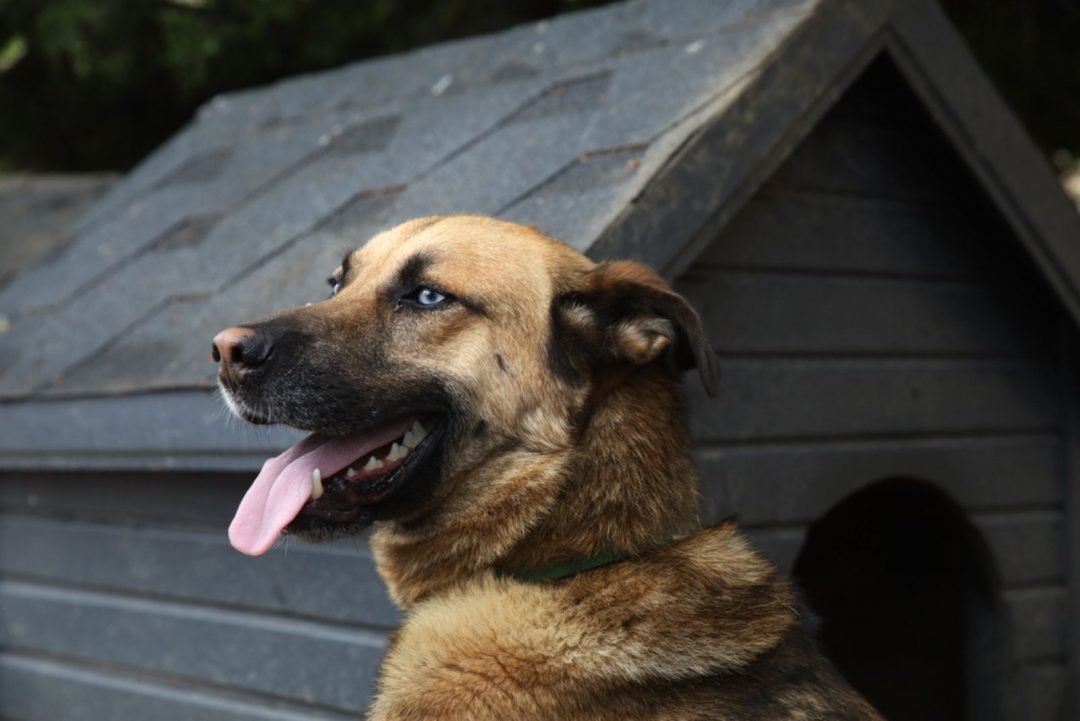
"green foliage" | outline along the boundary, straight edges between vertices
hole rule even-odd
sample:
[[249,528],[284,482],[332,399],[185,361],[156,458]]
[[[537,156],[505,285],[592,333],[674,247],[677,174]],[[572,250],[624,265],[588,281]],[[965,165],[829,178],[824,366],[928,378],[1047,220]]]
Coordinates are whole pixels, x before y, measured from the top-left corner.
[[[347,62],[461,36],[497,30],[510,25],[610,0],[292,0],[0,0],[0,169],[88,170],[128,168],[179,128],[199,104],[217,93],[266,83],[289,75],[337,66]],[[973,50],[1030,131],[1048,153],[1061,149],[1074,158],[1080,154],[1080,0],[943,0]]]
[[27,45],[26,38],[22,35],[15,35],[10,38],[2,45],[0,45],[0,74],[12,68],[16,64],[25,56],[27,49]]
[[199,104],[217,93],[270,82],[282,77],[469,34],[485,32],[579,7],[600,4],[605,0],[522,0],[504,3],[461,0],[0,0],[0,167],[40,170],[126,169],[184,124]]
[[1057,150],[1059,157],[1080,156],[1080,3],[1075,0],[945,0],[944,4],[980,63],[1033,137],[1049,155]]

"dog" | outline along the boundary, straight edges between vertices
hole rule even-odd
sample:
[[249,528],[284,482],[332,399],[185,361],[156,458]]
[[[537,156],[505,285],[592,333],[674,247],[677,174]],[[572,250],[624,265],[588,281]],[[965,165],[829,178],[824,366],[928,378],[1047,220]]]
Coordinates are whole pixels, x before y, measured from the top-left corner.
[[710,395],[717,394],[718,366],[695,311],[652,270],[631,260],[595,263],[569,246],[528,227],[475,215],[418,218],[381,233],[344,259],[330,277],[331,298],[220,332],[212,343],[222,394],[235,414],[251,423],[291,425],[312,434],[263,466],[229,528],[233,547],[252,556],[267,551],[284,532],[315,542],[372,529],[371,544],[379,573],[406,617],[383,658],[369,718],[374,721],[481,720],[879,719],[873,708],[853,691],[814,646],[794,589],[729,523],[703,529],[698,520],[698,479],[692,464],[680,385],[682,372],[695,368]]

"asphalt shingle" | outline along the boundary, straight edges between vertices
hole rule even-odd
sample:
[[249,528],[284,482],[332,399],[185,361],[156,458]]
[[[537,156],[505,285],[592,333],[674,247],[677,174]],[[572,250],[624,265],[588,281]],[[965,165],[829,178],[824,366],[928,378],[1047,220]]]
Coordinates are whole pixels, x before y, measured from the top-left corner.
[[[0,399],[110,394],[210,386],[212,368],[205,360],[209,339],[219,327],[322,296],[324,278],[343,252],[388,225],[419,215],[478,211],[532,223],[586,251],[620,209],[630,202],[690,135],[728,108],[744,83],[809,16],[817,3],[805,0],[634,0],[525,26],[288,80],[211,100],[191,124],[138,167],[81,221],[66,252],[12,280],[0,293],[0,310],[12,323],[0,349]],[[159,362],[145,363],[145,349],[152,349]]]

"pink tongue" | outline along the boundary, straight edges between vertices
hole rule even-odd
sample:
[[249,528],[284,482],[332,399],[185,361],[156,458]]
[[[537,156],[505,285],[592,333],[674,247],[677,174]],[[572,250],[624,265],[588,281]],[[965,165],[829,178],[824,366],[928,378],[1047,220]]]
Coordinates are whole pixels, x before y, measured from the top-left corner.
[[340,438],[312,434],[279,455],[266,461],[254,482],[242,500],[229,529],[230,542],[235,549],[248,555],[258,556],[270,549],[283,530],[297,515],[310,498],[313,472],[318,467],[322,478],[326,480],[369,452],[403,435],[411,426],[412,420],[375,430]]

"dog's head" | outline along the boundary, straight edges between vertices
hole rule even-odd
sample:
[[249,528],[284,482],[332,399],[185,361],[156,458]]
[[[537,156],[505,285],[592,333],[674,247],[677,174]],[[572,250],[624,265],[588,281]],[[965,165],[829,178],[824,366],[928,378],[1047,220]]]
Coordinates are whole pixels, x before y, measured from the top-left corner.
[[356,531],[379,519],[417,527],[446,509],[482,508],[490,495],[506,492],[523,467],[543,468],[543,478],[555,478],[575,447],[600,389],[617,383],[629,369],[653,367],[674,371],[696,366],[711,393],[716,381],[715,364],[694,311],[649,268],[633,262],[594,263],[568,246],[524,226],[480,217],[452,216],[418,219],[384,232],[345,258],[330,278],[333,289],[330,299],[222,331],[214,340],[213,356],[220,363],[219,382],[228,406],[240,417],[254,423],[281,423],[311,432],[311,436],[266,464],[242,503],[229,533],[236,548],[250,554],[264,553],[284,529],[315,540]]

